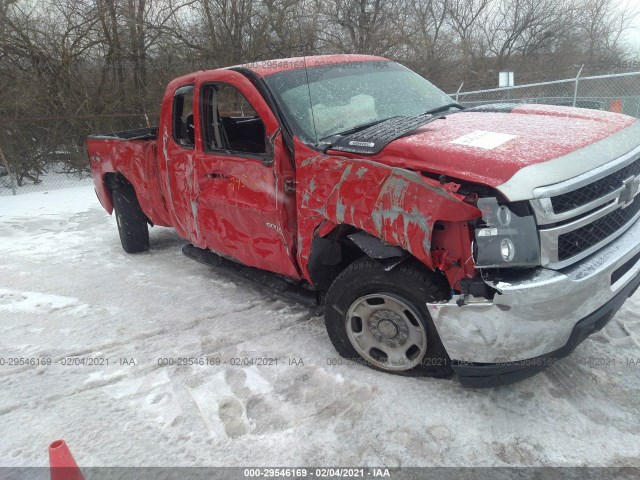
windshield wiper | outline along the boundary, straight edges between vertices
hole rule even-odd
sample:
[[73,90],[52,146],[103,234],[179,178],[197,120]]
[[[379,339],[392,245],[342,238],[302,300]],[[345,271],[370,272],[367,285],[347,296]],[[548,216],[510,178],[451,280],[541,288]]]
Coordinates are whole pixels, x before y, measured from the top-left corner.
[[[398,138],[414,130],[420,126],[445,116],[442,112],[455,107],[462,110],[466,107],[454,102],[435,108],[416,116],[395,116],[362,124],[341,132],[324,137],[316,144],[324,153],[340,145],[337,149],[347,151],[351,151],[359,153],[372,153],[380,150],[383,143],[387,144],[393,139]],[[361,131],[364,137],[369,137],[366,133],[374,130],[378,133],[372,136],[377,137],[375,141],[369,141],[364,138],[356,138]],[[384,127],[385,122],[390,124],[389,130]],[[385,142],[381,137],[387,137]]]
[[319,145],[327,145],[331,146],[332,142],[329,140],[333,140],[336,137],[340,137],[358,132],[387,121],[397,117],[390,117],[381,120],[377,120],[358,125],[343,131],[334,133],[319,140]]
[[451,108],[455,107],[463,111],[464,107],[458,103],[455,102],[447,104],[427,111],[423,114],[433,114],[443,112]]
[[[337,137],[343,137],[366,129],[379,124],[392,120],[403,118],[409,118],[411,117],[393,116],[381,120],[377,120],[358,125],[344,131],[334,133],[319,140],[318,144],[323,146],[326,150],[330,148],[333,143],[329,140],[333,140]],[[427,111],[417,117],[428,117],[431,115],[442,112],[455,107],[461,110],[465,108],[458,103],[453,102]]]
[[362,154],[371,155],[378,153],[391,142],[399,138],[407,135],[421,127],[436,120],[445,118],[445,113],[435,114],[426,113],[416,116],[400,116],[392,117],[375,125],[365,128],[356,132],[343,135],[336,135],[329,137],[316,147],[321,147],[325,154],[329,149]]

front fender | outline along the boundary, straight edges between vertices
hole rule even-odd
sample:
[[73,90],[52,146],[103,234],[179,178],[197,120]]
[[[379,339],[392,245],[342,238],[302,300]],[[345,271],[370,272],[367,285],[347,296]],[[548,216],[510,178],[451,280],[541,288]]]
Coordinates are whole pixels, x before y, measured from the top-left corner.
[[481,217],[481,213],[477,208],[462,201],[463,197],[455,193],[455,184],[442,185],[415,172],[366,160],[316,154],[300,163],[297,170],[298,238],[298,259],[305,275],[309,279],[307,267],[313,234],[320,224],[327,221],[337,224],[349,224],[389,243],[405,249],[429,268],[434,268],[431,256],[431,241],[434,223],[438,221],[466,221]]

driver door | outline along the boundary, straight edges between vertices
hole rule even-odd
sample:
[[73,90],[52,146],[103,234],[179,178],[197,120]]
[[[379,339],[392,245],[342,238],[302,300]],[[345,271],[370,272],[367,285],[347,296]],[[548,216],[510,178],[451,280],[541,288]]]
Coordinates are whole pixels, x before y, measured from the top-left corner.
[[[300,279],[295,258],[295,215],[290,215],[295,208],[295,197],[284,190],[283,162],[290,162],[277,134],[279,126],[274,116],[264,100],[246,77],[235,71],[212,72],[197,83],[197,108],[195,165],[198,178],[194,212],[198,235],[197,244],[245,264]],[[276,149],[267,148],[268,139],[275,134]]]

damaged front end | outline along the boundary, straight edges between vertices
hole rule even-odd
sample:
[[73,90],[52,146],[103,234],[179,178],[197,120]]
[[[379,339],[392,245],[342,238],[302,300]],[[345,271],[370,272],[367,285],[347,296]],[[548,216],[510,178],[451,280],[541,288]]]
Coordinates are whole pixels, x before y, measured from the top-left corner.
[[571,353],[588,335],[603,328],[624,302],[638,288],[640,267],[640,222],[636,224],[594,256],[560,270],[542,267],[539,235],[536,219],[527,202],[505,203],[496,198],[479,198],[475,203],[482,212],[482,219],[476,222],[472,253],[477,273],[475,277],[462,279],[459,291],[446,301],[426,304],[443,344],[452,360],[452,366],[464,386],[486,387],[512,383],[535,374]]
[[[325,251],[336,251],[329,257],[334,258],[341,249],[317,238],[330,240],[339,227],[350,243],[371,258],[392,262],[410,255],[432,270],[440,269],[447,277],[454,290],[462,278],[473,276],[474,267],[470,252],[472,239],[470,222],[482,216],[477,207],[465,201],[465,195],[457,193],[459,185],[454,182],[442,182],[413,171],[397,168],[355,157],[347,158],[305,151],[306,145],[296,145],[296,149],[306,158],[297,168],[298,241],[297,255],[304,275],[313,285],[317,284],[317,261],[326,261],[327,255],[318,253],[318,247]],[[303,232],[314,232],[310,237]]]

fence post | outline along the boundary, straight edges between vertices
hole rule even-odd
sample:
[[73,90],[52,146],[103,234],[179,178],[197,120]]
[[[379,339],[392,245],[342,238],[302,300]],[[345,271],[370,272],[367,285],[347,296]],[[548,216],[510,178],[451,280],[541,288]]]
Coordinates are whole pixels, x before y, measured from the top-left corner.
[[3,164],[5,168],[10,179],[12,192],[15,197],[16,193],[16,184],[14,176],[12,172],[9,167],[9,165],[3,151],[1,147],[0,148],[0,160]]
[[457,103],[458,101],[458,97],[461,90],[463,88],[464,82],[462,82],[459,87],[457,91],[456,90],[456,95],[455,99]]
[[579,70],[575,79],[575,83],[573,101],[573,107],[576,107],[578,90],[579,79],[584,66],[584,64],[582,64]]

